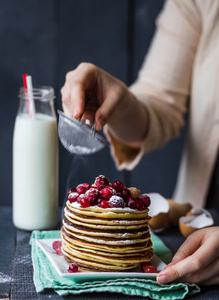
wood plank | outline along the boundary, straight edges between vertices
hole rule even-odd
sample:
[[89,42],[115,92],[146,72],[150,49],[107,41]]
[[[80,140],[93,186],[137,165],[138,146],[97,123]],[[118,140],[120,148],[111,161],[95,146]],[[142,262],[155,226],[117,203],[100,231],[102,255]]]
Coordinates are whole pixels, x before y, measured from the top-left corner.
[[11,207],[4,206],[0,206],[0,246],[1,244],[0,253],[0,299],[6,298],[5,299],[9,298],[10,284],[11,284],[12,276],[12,262],[14,255],[14,229],[11,216],[12,216],[12,211]]

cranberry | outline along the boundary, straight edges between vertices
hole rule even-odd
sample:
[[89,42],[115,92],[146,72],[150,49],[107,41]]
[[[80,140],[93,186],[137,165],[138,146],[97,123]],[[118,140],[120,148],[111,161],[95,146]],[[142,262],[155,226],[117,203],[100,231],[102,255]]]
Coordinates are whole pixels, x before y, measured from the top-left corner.
[[116,192],[112,187],[106,186],[108,187],[103,188],[101,192],[102,196],[103,197],[107,199],[110,199],[114,194],[115,196]]
[[77,264],[73,263],[69,266],[68,271],[70,273],[77,273],[78,272],[78,268]]
[[75,202],[76,202],[79,195],[77,192],[73,192],[68,195],[68,199],[70,203]]
[[131,196],[130,195],[129,200],[134,200],[132,201],[137,202],[138,198],[137,200],[137,197],[133,196]]
[[[116,195],[122,198],[123,198],[123,196],[122,191],[118,191],[120,192],[116,192]],[[125,199],[124,198],[124,200],[125,200]]]
[[109,185],[109,180],[106,176],[102,175],[98,175],[100,176],[96,177],[95,182],[96,186],[98,190],[101,190],[105,187]]
[[102,200],[100,203],[100,206],[103,208],[108,208],[109,204],[110,203],[106,200]]
[[136,201],[136,204],[137,208],[139,211],[144,210],[144,204],[140,199]]
[[109,200],[109,207],[112,208],[121,208],[119,207],[123,208],[125,207],[125,203],[124,199],[118,196],[114,196],[116,195],[112,196]]
[[140,198],[143,203],[144,203],[145,207],[149,207],[151,203],[150,197],[148,195],[144,194],[145,195],[141,195]]
[[127,203],[127,207],[128,207],[132,209],[136,209],[137,207],[136,202],[134,200],[130,199],[129,199]]
[[128,199],[131,195],[131,193],[129,189],[125,187],[124,187],[122,191],[122,196],[125,200],[129,200]]
[[98,197],[96,201],[97,205],[99,205],[99,207],[101,203],[104,199],[105,200],[101,195],[100,197]]
[[143,268],[143,272],[146,273],[157,273],[158,271],[156,267],[152,265],[148,265],[144,267]]
[[67,192],[67,196],[69,196],[69,194],[76,192],[76,189],[74,188],[70,188]]
[[118,192],[122,190],[123,190],[124,186],[124,183],[122,181],[118,180],[117,180],[112,183],[112,187]]
[[85,194],[89,187],[89,185],[87,184],[79,184],[76,188],[78,194]]
[[100,194],[98,190],[99,189],[94,188],[90,188],[90,189],[85,192],[87,193],[85,193],[88,198],[89,199],[91,204],[95,204],[96,201]]
[[54,241],[52,245],[53,249],[55,250],[59,247],[61,247],[62,243],[61,241]]
[[55,251],[57,255],[63,255],[62,250],[61,252],[61,248],[62,242],[60,241],[54,241],[52,245],[52,246]]
[[151,265],[151,263],[149,262],[142,262],[141,265],[141,271],[144,272],[144,268],[149,265]]
[[88,190],[90,187],[91,186],[87,183],[82,183],[81,185],[87,188]]
[[[90,205],[90,201],[88,197],[84,194],[80,195],[78,198],[80,199],[80,203],[83,208],[89,207]],[[83,197],[80,197],[81,196]]]
[[56,249],[56,254],[62,256],[63,254],[61,248],[62,247],[60,247]]

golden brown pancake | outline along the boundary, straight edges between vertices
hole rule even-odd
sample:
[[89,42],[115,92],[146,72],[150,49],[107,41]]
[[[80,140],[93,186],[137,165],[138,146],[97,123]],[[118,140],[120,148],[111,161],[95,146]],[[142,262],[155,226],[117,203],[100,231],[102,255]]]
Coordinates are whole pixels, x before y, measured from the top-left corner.
[[83,208],[76,202],[70,203],[68,200],[64,212],[65,216],[63,220],[63,225],[61,230],[62,240],[62,251],[66,260],[77,264],[81,270],[88,271],[115,272],[121,272],[136,268],[140,263],[150,261],[153,256],[153,251],[150,233],[148,225],[150,218],[148,215],[148,207],[140,211],[136,209],[131,209],[127,207],[123,208],[102,208],[96,205]]

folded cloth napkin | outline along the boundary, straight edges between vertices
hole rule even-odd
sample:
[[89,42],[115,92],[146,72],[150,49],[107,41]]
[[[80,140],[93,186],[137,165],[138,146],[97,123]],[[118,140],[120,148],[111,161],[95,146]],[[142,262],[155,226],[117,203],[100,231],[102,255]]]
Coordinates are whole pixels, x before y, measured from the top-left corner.
[[[138,278],[122,278],[107,280],[91,281],[80,283],[76,283],[70,278],[60,277],[40,248],[35,243],[37,239],[47,239],[51,238],[56,239],[60,239],[60,231],[33,231],[30,241],[32,248],[32,257],[34,273],[34,282],[37,292],[43,291],[44,289],[53,288],[59,295],[64,296],[70,294],[76,294],[92,292],[108,292],[121,293],[129,295],[148,296],[152,299],[183,299],[188,294],[198,293],[200,290],[198,286],[194,284],[186,284],[182,283],[178,284],[172,284],[158,285],[154,280]],[[165,263],[170,263],[172,255],[171,252],[155,234],[152,234],[152,239],[156,255],[160,257]]]

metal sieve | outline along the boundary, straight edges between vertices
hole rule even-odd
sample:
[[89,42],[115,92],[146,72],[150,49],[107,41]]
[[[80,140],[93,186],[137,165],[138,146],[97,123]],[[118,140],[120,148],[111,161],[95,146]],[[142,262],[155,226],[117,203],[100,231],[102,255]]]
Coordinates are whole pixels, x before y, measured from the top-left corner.
[[96,133],[96,129],[94,124],[90,120],[86,119],[85,121],[81,122],[75,119],[68,116],[64,113],[62,111],[58,110],[59,115],[58,130],[59,139],[66,150],[67,149],[70,153],[81,155],[86,155],[94,153],[104,148],[108,143],[106,139],[102,136],[100,134]]

